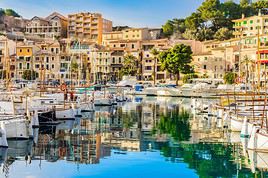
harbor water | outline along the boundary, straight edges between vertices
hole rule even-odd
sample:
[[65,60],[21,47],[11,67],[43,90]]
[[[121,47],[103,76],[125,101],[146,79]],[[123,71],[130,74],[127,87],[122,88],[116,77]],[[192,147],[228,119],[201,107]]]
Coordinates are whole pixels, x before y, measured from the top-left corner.
[[[231,132],[220,127],[216,117],[194,111],[191,99],[181,98],[155,97],[133,97],[131,101],[123,103],[119,103],[115,106],[102,106],[96,107],[94,112],[83,112],[81,117],[70,120],[61,121],[59,124],[34,128],[34,138],[29,140],[8,140],[8,148],[1,148],[1,168],[0,177],[17,178],[83,178],[89,177],[100,178],[146,178],[150,177],[157,178],[199,177],[203,178],[226,177],[268,177],[268,153],[262,153],[244,150],[245,138],[240,138],[240,133]],[[218,102],[215,100],[200,99],[200,103],[209,105]]]

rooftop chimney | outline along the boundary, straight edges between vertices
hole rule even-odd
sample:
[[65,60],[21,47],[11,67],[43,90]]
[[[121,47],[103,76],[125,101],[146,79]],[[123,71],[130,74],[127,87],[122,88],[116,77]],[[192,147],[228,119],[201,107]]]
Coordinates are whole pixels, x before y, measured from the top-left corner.
[[258,14],[258,16],[262,16],[261,9],[259,9]]

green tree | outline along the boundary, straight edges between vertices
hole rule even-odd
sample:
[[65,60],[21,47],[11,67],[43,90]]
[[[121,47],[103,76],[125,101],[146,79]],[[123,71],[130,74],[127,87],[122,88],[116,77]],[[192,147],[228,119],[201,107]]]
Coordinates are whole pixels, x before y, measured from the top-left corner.
[[268,1],[264,0],[260,1],[258,1],[254,3],[252,3],[252,8],[254,8],[256,10],[267,8],[268,8]]
[[203,26],[204,21],[202,20],[201,15],[200,13],[195,13],[195,12],[193,13],[185,19],[185,24],[186,28],[192,30],[196,30],[202,26]]
[[190,64],[192,60],[192,52],[191,47],[183,44],[178,44],[180,45],[176,45],[172,48],[166,51],[161,52],[159,55],[159,59],[163,70],[167,70],[168,72],[173,74],[176,75],[176,85],[178,85],[178,81],[180,77],[180,73],[191,73],[192,71],[192,67],[191,69]]
[[190,117],[189,113],[184,110],[180,111],[178,111],[167,116],[161,116],[160,119],[159,123],[157,124],[157,128],[160,132],[162,134],[168,134],[173,138],[176,140],[181,141],[187,141],[189,140],[191,136],[190,135],[191,130],[190,129],[190,124],[189,119],[190,121]]
[[223,3],[222,3],[220,8],[223,13],[223,19],[220,19],[219,21],[222,29],[223,28],[229,28],[227,29],[232,30],[233,26],[233,24],[232,20],[241,18],[242,8],[239,4],[234,3],[234,2],[230,0]]
[[245,75],[246,79],[246,83],[248,83],[249,79],[250,70],[250,66],[251,68],[253,63],[254,65],[254,60],[251,59],[246,55],[241,63],[242,64],[245,66],[246,70],[246,77]]
[[195,39],[201,41],[209,40],[213,39],[214,33],[210,28],[208,28],[204,27],[204,28],[199,29],[195,35]]
[[213,27],[216,30],[220,28],[220,23],[218,23],[219,20],[224,19],[224,14],[221,10],[221,5],[220,0],[205,0],[197,10],[201,15],[201,18],[208,24],[213,24],[212,28]]
[[228,84],[234,84],[237,77],[237,74],[233,72],[229,72],[225,74],[223,80],[224,78],[225,83]]
[[185,32],[186,28],[185,23],[185,19],[176,19],[176,18],[172,20],[168,20],[165,24],[165,25],[162,26],[163,33],[165,37],[169,37],[173,35],[177,35],[177,36],[181,37],[181,35]]
[[166,24],[162,26],[163,33],[165,37],[169,37],[173,34],[174,30],[174,26],[173,21],[169,20],[165,23]]
[[12,9],[5,9],[5,15],[8,16],[20,17],[20,15]]
[[221,41],[231,39],[229,38],[233,37],[233,31],[232,31],[227,28],[224,27],[220,29],[215,33],[214,38]]
[[38,77],[38,73],[36,71],[32,70],[24,70],[22,76],[23,79],[26,80],[34,80]]
[[184,75],[182,81],[183,79],[183,83],[189,83],[190,78],[191,79],[198,78],[198,75],[195,73],[192,73]]
[[123,66],[122,67],[120,71],[120,74],[123,75],[133,76],[137,74],[137,63],[138,61],[136,57],[130,54],[127,54],[124,58]]
[[77,79],[78,77],[79,66],[78,63],[76,61],[72,60],[71,63],[70,67],[71,73],[71,80],[73,76],[73,74],[76,74]]
[[249,6],[249,0],[240,0],[240,6],[242,7]]
[[192,40],[196,39],[196,36],[197,30],[195,30],[187,29],[183,35],[182,34],[183,38],[187,39]]

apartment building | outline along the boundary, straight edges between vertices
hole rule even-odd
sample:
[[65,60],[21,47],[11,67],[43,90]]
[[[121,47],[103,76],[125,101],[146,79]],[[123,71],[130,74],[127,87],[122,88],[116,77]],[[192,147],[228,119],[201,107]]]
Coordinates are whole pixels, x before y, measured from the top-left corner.
[[68,38],[80,39],[84,39],[91,42],[95,43],[102,44],[102,34],[105,32],[111,32],[112,30],[112,21],[103,18],[101,14],[97,13],[91,13],[88,12],[84,13],[68,14]]
[[[11,40],[4,36],[0,36],[0,71],[6,71],[10,72],[8,74],[9,77],[14,78],[15,74],[15,70],[16,60],[15,56],[16,50],[16,43],[12,40]],[[3,78],[5,76],[0,76],[0,78]],[[8,69],[10,70],[7,70]]]
[[237,58],[239,55],[235,54],[239,51],[238,50],[237,46],[232,46],[228,47],[218,47],[213,49],[209,52],[205,52],[198,54],[193,55],[193,59],[192,63],[194,66],[196,72],[201,76],[212,78],[223,78],[226,73],[231,71],[235,71],[236,69],[235,63],[236,64],[238,64]]
[[44,43],[35,44],[38,48],[39,49],[35,52],[33,62],[33,70],[37,72],[38,74],[38,78],[36,79],[43,80],[59,80],[60,78],[60,46],[59,42],[56,41],[49,43],[42,42]]
[[111,32],[104,32],[102,35],[102,45],[108,47],[110,47],[110,42],[118,41],[123,39],[123,32],[121,31],[113,31]]
[[247,17],[246,18],[243,14],[242,17],[243,18],[239,19],[233,20],[234,25],[233,26],[234,30],[234,34],[236,38],[246,37],[260,35],[267,35],[268,33],[268,15],[264,15],[259,12],[259,14],[255,16]]
[[131,28],[127,29],[124,29],[122,32],[123,36],[123,40],[149,40],[151,36],[150,37],[149,29],[147,28]]
[[154,48],[159,51],[165,50],[168,46],[169,44],[169,40],[167,39],[161,39],[157,40],[152,40],[142,41],[141,45],[142,47],[142,72],[144,80],[153,80],[153,75],[155,71],[156,77],[156,81],[158,82],[166,80],[168,76],[168,74],[166,71],[162,71],[160,62],[151,52]]
[[26,70],[34,70],[34,55],[39,49],[38,47],[31,43],[27,44],[23,43],[21,43],[17,45],[16,50],[17,65],[16,66],[16,73],[15,75],[16,79],[22,79],[23,72]]
[[67,18],[60,14],[56,12],[54,12],[47,17],[45,18],[34,16],[26,26],[26,31],[24,32],[28,35],[33,35],[38,36],[42,38],[57,38],[55,39],[62,38],[66,38],[67,36]]
[[111,68],[112,61],[111,58],[111,53],[109,49],[108,48],[100,47],[95,47],[90,53],[89,58],[91,59],[89,59],[91,63],[91,80],[95,82],[106,81],[108,81],[112,79]]

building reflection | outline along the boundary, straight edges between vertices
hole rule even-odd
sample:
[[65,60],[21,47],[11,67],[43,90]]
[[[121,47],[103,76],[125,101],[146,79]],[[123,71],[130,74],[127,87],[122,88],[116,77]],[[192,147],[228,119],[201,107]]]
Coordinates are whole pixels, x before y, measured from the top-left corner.
[[[10,165],[15,161],[24,161],[30,165],[32,161],[40,161],[40,167],[42,167],[42,162],[54,162],[62,160],[76,164],[101,164],[102,158],[109,157],[113,154],[125,154],[129,152],[159,151],[165,157],[166,161],[177,163],[183,162],[188,164],[190,169],[195,169],[198,174],[202,177],[232,177],[238,173],[244,176],[250,176],[268,168],[268,165],[258,160],[252,163],[251,159],[257,160],[268,155],[263,155],[250,153],[248,158],[241,154],[241,143],[237,141],[234,133],[228,133],[218,128],[213,120],[204,119],[202,115],[197,116],[190,111],[189,103],[183,104],[184,100],[178,99],[171,99],[167,100],[160,98],[151,98],[141,103],[128,102],[121,106],[104,107],[96,108],[95,112],[84,114],[82,118],[78,118],[73,121],[63,121],[58,125],[45,128],[40,128],[39,133],[37,130],[34,140],[20,141],[9,141],[9,148],[0,152],[1,160],[1,169],[8,175]],[[265,171],[263,174],[268,175]]]

